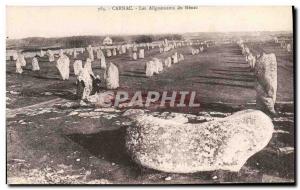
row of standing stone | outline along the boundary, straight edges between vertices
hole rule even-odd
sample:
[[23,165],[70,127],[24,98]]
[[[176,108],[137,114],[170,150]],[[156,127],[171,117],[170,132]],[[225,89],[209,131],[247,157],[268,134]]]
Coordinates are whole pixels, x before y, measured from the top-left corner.
[[275,106],[277,89],[277,62],[276,57],[274,53],[270,53],[268,54],[261,48],[255,51],[253,48],[252,52],[243,40],[239,40],[237,43],[241,49],[242,53],[246,58],[246,62],[247,62],[249,66],[251,71],[254,72],[255,78],[256,101],[256,105],[257,109],[261,110],[268,114],[275,115],[276,113],[274,106]]

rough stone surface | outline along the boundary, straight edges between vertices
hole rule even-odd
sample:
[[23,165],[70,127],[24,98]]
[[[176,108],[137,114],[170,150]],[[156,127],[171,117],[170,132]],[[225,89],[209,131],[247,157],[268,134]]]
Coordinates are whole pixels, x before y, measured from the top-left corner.
[[133,60],[137,60],[137,53],[135,52],[133,52],[132,56]]
[[146,71],[145,72],[147,77],[149,77],[153,76],[154,72],[155,72],[155,68],[154,63],[153,61],[150,61],[146,63]]
[[111,57],[112,55],[112,53],[110,49],[107,49],[107,50],[106,54],[107,52],[107,57]]
[[277,63],[275,54],[271,53],[272,54],[264,54],[260,57],[258,58],[256,63],[255,66],[255,72],[257,80],[256,85],[256,94],[257,92],[256,101],[256,105],[257,109],[259,109],[263,111],[268,111],[272,113],[276,112],[275,111],[274,106],[276,101],[277,85]]
[[38,60],[35,56],[32,60],[32,71],[39,71],[40,69],[39,65]]
[[171,57],[167,57],[169,58],[166,58],[164,62],[166,68],[167,67],[171,67],[172,63],[172,61]]
[[254,69],[255,67],[256,60],[255,56],[253,56],[250,52],[246,57],[246,61],[247,61],[251,69]]
[[144,53],[144,49],[140,49],[139,52],[139,58],[141,59],[145,58]]
[[69,67],[70,61],[68,57],[66,55],[62,54],[61,54],[59,59],[57,61],[56,66],[59,71],[60,74],[62,79],[64,80],[68,80],[69,78]]
[[180,123],[175,121],[157,118],[144,113],[133,114],[129,116],[133,121],[133,125],[127,128],[126,141],[126,146],[134,161],[142,166],[166,172],[181,173],[190,173],[202,171],[224,170],[235,171],[239,171],[246,161],[250,157],[265,147],[271,139],[273,131],[273,125],[271,119],[261,111],[255,110],[245,110],[236,113],[228,117],[208,122],[198,124]]
[[76,76],[79,75],[80,71],[83,69],[82,62],[81,60],[75,60],[74,64],[73,62],[73,67],[74,73]]
[[23,55],[19,54],[16,61],[16,73],[17,73],[21,74],[23,71],[22,67],[27,64],[26,63],[26,62]]
[[153,67],[155,67],[154,72],[154,73],[158,74],[163,71],[163,65],[161,61],[157,58],[153,58],[153,61],[155,66]]
[[91,60],[92,61],[94,61],[94,58],[93,49],[91,45],[90,44],[87,48],[88,53],[89,57]]
[[107,68],[105,72],[105,76],[106,84],[107,89],[115,89],[119,87],[119,71],[117,67],[117,66],[112,63],[109,63],[107,66]]

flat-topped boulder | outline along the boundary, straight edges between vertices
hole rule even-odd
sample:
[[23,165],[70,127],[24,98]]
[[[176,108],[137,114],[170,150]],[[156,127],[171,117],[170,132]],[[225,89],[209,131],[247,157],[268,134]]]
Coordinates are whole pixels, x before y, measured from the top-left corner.
[[143,112],[137,112],[128,116],[133,120],[133,125],[127,128],[126,139],[126,146],[130,155],[134,161],[142,166],[166,172],[179,173],[190,173],[202,171],[227,170],[232,171],[239,171],[248,159],[250,157],[264,148],[269,142],[272,136],[273,130],[273,125],[271,120],[267,115],[260,111],[256,110],[244,110],[227,117],[208,122],[196,124],[184,123],[171,120],[158,118]]

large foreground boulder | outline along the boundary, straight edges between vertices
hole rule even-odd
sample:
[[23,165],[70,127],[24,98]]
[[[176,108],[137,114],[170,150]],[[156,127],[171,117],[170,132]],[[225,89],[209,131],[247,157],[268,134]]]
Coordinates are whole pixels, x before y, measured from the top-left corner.
[[271,139],[273,131],[273,125],[271,119],[261,111],[255,110],[244,110],[227,117],[208,122],[197,124],[182,123],[171,120],[157,118],[142,112],[135,115],[133,114],[129,116],[133,121],[133,125],[127,128],[126,141],[126,146],[134,161],[142,166],[166,172],[179,173],[190,173],[202,171],[224,170],[235,171],[239,171],[246,161],[250,157],[265,147]]

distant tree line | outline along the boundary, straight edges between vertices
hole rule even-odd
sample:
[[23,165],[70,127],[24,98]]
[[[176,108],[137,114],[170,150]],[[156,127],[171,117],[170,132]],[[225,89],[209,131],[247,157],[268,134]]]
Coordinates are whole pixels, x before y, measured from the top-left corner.
[[[15,40],[17,39],[7,39],[6,44],[8,49],[24,49],[26,50],[46,48],[46,49],[51,47],[56,48],[65,48],[86,47],[89,45],[95,46],[102,45],[103,41],[106,36],[73,36],[71,37],[45,38],[39,37],[33,37],[21,39]],[[161,41],[165,39],[172,40],[181,40],[184,38],[180,35],[174,34],[166,34],[164,35],[139,35],[117,36],[109,36],[113,39],[113,44],[119,44],[134,43],[132,42],[139,43],[150,43],[154,41]]]

